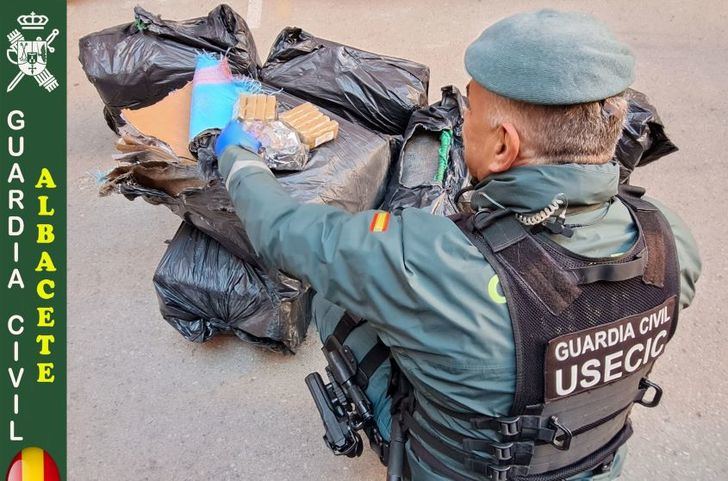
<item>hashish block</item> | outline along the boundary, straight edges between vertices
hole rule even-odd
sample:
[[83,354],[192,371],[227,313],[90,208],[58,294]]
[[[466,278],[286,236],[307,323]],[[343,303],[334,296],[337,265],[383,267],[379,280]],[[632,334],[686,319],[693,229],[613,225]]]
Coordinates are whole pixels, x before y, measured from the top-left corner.
[[298,132],[304,143],[311,149],[315,148],[324,143],[334,139],[338,134],[338,122],[330,118],[319,111],[317,107],[310,103],[304,103],[290,110],[280,114],[280,118]]

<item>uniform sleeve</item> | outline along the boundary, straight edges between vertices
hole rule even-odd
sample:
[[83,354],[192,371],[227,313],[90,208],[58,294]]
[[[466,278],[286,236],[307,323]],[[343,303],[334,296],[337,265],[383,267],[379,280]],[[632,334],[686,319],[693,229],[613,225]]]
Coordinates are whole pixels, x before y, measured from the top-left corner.
[[[246,162],[246,167],[234,168],[227,184],[234,206],[258,255],[269,265],[310,283],[316,291],[332,302],[355,314],[371,320],[387,319],[386,313],[395,307],[398,311],[417,308],[416,295],[408,281],[409,274],[405,261],[403,233],[406,229],[402,217],[388,214],[381,211],[365,211],[353,215],[332,206],[299,203],[288,195],[268,169],[261,162],[256,165]],[[235,155],[235,148],[230,148],[224,155]]]
[[644,198],[658,207],[668,221],[672,228],[676,244],[679,265],[681,272],[681,283],[680,304],[683,309],[690,305],[695,295],[697,281],[701,273],[702,267],[701,261],[697,244],[688,227],[680,217],[665,206],[660,202],[652,198]]

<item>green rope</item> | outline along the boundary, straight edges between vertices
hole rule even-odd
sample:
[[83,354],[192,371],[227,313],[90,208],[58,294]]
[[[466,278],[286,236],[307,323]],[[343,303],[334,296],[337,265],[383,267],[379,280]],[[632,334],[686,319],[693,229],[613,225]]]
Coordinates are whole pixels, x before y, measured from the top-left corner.
[[143,23],[145,22],[139,18],[136,18],[134,24],[138,31],[140,31],[140,32],[146,29],[147,29],[147,24]]
[[443,182],[448,163],[450,149],[452,142],[452,130],[446,129],[441,132],[440,139],[440,145],[438,153],[438,168],[436,176],[434,180],[439,183]]

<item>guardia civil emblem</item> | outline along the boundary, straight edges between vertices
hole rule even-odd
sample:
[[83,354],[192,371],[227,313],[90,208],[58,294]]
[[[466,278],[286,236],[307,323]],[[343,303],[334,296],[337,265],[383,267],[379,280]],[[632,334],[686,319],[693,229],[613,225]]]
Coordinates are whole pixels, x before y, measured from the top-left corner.
[[[20,31],[15,29],[7,35],[10,45],[6,52],[7,59],[20,70],[7,87],[7,92],[12,91],[25,76],[34,78],[39,86],[44,88],[49,92],[58,87],[58,82],[51,72],[47,68],[47,62],[48,54],[55,51],[51,44],[59,33],[59,29],[53,29],[47,37],[38,36],[34,39],[26,39]],[[31,37],[43,30],[48,22],[48,17],[31,12],[30,15],[22,15],[17,18],[21,30],[33,31],[28,35]]]

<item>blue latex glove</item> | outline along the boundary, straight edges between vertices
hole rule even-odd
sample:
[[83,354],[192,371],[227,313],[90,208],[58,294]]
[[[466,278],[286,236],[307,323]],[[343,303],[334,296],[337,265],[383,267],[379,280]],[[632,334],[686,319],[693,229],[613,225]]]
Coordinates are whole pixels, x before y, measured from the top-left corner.
[[244,129],[243,123],[238,120],[231,120],[218,136],[215,146],[215,155],[219,160],[226,148],[233,145],[239,146],[255,154],[259,154],[261,147],[261,142]]
[[[235,120],[231,120],[221,132],[216,141],[214,149],[217,158],[218,170],[227,187],[231,173],[235,170],[233,165],[243,163],[259,163],[262,168],[268,169],[265,163],[259,154],[262,147],[261,142],[245,129],[241,121]],[[236,145],[244,150],[238,150],[232,155],[223,155],[228,148]]]

